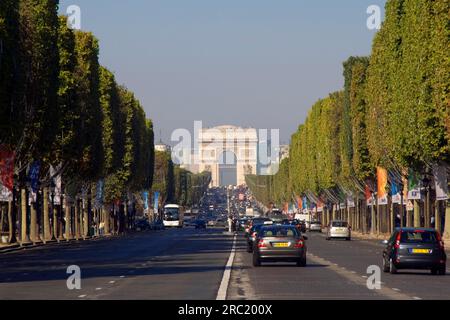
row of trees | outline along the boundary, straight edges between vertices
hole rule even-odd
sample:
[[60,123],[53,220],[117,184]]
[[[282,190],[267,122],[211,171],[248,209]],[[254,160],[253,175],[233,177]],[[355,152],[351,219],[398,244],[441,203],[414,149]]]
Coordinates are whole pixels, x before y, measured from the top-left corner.
[[207,190],[211,181],[211,172],[204,172],[195,174],[174,164],[169,151],[155,151],[155,175],[152,190],[160,193],[160,204],[173,203],[186,207],[190,207],[199,205],[200,201]]
[[4,216],[7,211],[8,219],[2,219],[7,225],[10,243],[16,241],[16,220],[20,222],[22,242],[64,238],[81,237],[91,235],[93,226],[107,234],[121,232],[131,226],[135,203],[141,190],[151,190],[154,163],[153,124],[146,116],[140,103],[125,86],[118,85],[112,72],[99,64],[99,43],[92,33],[72,30],[68,25],[66,17],[58,17],[58,0],[1,0],[0,5],[0,149],[14,161],[12,173],[5,164],[0,167],[4,191],[10,174],[13,179],[13,185],[9,186],[12,196],[8,204],[0,207]]
[[[344,64],[345,88],[314,104],[305,122],[292,137],[291,143],[290,158],[282,161],[278,175],[271,177],[248,176],[247,181],[255,196],[265,203],[274,202],[278,204],[295,201],[306,196],[309,202],[317,206],[325,204],[323,220],[327,221],[336,214],[353,222],[354,227],[363,231],[388,232],[396,225],[429,226],[432,215],[438,229],[444,229],[444,201],[434,201],[436,194],[433,181],[433,169],[445,167],[448,177],[450,162],[450,64],[448,16],[450,1],[412,0],[389,0],[386,4],[386,18],[381,29],[375,37],[371,57],[351,57]],[[368,208],[371,194],[377,197],[377,167],[388,170],[388,186],[413,187],[413,178],[417,176],[422,183],[423,201],[414,200],[414,213],[408,212],[403,205],[396,205],[389,196],[389,204],[380,206],[375,199],[375,205]],[[344,208],[336,206],[351,197],[356,206],[346,204]],[[450,238],[450,213],[447,209],[447,231]]]

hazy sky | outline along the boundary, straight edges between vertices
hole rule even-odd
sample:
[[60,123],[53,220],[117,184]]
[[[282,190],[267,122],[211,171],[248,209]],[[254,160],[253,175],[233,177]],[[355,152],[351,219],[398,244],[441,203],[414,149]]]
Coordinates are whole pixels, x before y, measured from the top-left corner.
[[202,120],[205,126],[229,124],[266,129],[279,128],[282,142],[288,142],[291,135],[304,120],[310,107],[317,100],[343,87],[342,62],[352,55],[369,55],[375,31],[367,29],[366,22],[368,15],[366,11],[369,5],[379,5],[384,13],[384,0],[180,0],[60,0],[60,11],[64,14],[69,5],[78,5],[82,11],[82,29],[93,32],[100,40],[101,51],[100,62],[114,72],[119,83],[123,83],[134,92],[145,108],[148,117],[154,119],[156,140],[159,140],[161,129],[163,142],[170,143],[171,132],[178,127],[193,130],[193,121]]

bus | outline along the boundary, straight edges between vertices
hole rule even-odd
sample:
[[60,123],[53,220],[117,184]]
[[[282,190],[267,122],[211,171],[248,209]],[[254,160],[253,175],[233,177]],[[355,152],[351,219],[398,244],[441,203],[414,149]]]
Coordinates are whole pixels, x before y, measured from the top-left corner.
[[182,228],[184,223],[184,215],[179,205],[171,204],[169,204],[164,206],[163,219],[163,223],[165,227],[173,227]]

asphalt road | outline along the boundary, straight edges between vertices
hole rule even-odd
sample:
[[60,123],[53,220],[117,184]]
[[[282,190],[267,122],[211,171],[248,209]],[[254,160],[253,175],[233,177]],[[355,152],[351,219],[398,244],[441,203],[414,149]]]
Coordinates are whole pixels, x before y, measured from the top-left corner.
[[[140,233],[120,238],[81,242],[64,245],[55,245],[0,255],[0,299],[153,299],[173,300],[192,299],[216,299],[218,289],[223,275],[224,267],[229,257],[233,238],[220,230],[197,230],[190,228],[179,230],[154,231],[146,233]],[[66,272],[69,265],[78,265],[81,270],[81,290],[68,290],[66,283],[69,276]]]
[[[181,230],[170,230],[139,233],[117,238],[47,246],[0,255],[0,299],[115,299],[215,300],[233,247],[233,236],[217,229],[199,230],[186,228]],[[266,264],[259,268],[252,268],[251,255],[246,252],[245,241],[242,234],[238,234],[234,250],[234,259],[226,298],[233,300],[256,299],[287,299],[291,300],[304,299],[450,299],[450,273],[445,276],[433,276],[428,272],[401,271],[398,275],[381,274],[381,290],[369,290],[366,285],[368,266],[381,264],[382,245],[374,241],[325,241],[323,234],[308,234],[308,265],[304,269],[291,264]],[[81,269],[81,290],[69,290],[65,282],[69,276],[66,272],[69,265],[78,265]]]
[[314,233],[308,233],[308,247],[307,268],[296,268],[295,264],[269,263],[257,268],[252,268],[252,255],[245,252],[245,242],[242,236],[238,244],[238,250],[235,261],[235,267],[232,277],[228,294],[228,299],[286,299],[290,300],[305,299],[384,299],[395,300],[450,299],[450,273],[447,269],[447,276],[434,276],[428,271],[418,271],[400,270],[397,276],[382,272],[380,281],[381,289],[370,290],[367,286],[369,266],[376,265],[381,268],[383,245],[377,241],[353,240],[349,242],[340,240],[326,241],[324,234]]

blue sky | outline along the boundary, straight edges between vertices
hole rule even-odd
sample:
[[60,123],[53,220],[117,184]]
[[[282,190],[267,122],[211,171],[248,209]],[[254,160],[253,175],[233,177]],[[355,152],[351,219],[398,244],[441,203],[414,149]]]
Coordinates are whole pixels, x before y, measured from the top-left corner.
[[154,119],[156,139],[159,140],[161,131],[163,140],[169,144],[172,131],[177,128],[193,129],[193,121],[202,120],[205,126],[229,124],[266,129],[279,128],[282,142],[288,142],[291,135],[304,120],[312,103],[343,87],[342,62],[352,55],[369,55],[375,32],[366,27],[368,5],[378,5],[384,10],[385,0],[165,0],[60,0],[60,12],[65,13],[68,5],[79,5],[82,13],[82,29],[93,32],[100,40],[102,64],[114,72],[119,83],[123,83],[134,92],[143,105],[148,117]]

